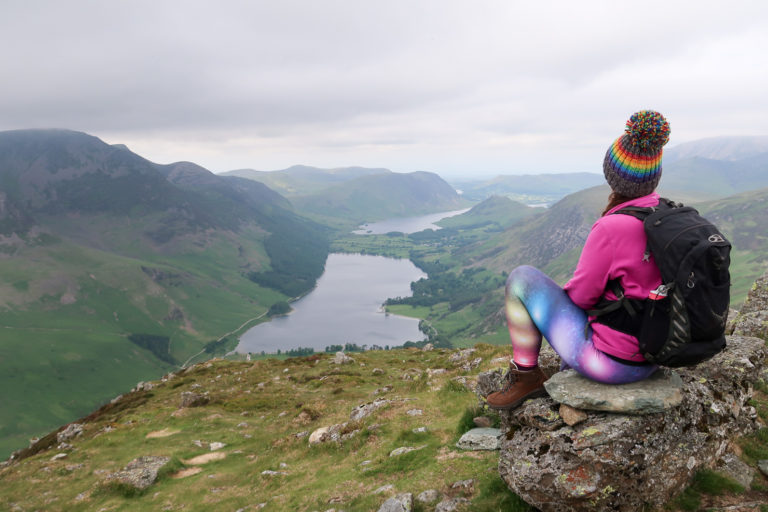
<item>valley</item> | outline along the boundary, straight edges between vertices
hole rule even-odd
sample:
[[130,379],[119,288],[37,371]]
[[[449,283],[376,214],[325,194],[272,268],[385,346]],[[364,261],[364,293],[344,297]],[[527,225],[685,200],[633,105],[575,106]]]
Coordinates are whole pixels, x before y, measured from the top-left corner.
[[[289,302],[313,289],[331,252],[407,258],[429,278],[417,280],[402,296],[388,297],[386,311],[416,319],[425,339],[410,341],[406,346],[470,347],[478,343],[508,344],[502,311],[504,279],[509,270],[522,263],[538,266],[562,283],[570,276],[583,243],[609,192],[606,185],[582,189],[594,176],[554,175],[462,183],[463,196],[434,173],[394,173],[385,169],[350,168],[320,169],[300,166],[268,173],[237,171],[218,176],[191,162],[157,165],[121,146],[111,146],[85,134],[60,130],[0,132],[0,386],[9,391],[0,400],[0,457],[27,444],[29,438],[75,419],[135,385],[194,362],[232,351],[245,331],[287,310]],[[752,154],[744,163],[733,159],[706,168],[732,177],[735,165],[747,169],[741,180],[721,177],[699,182],[701,199],[691,202],[721,227],[734,243],[732,305],[738,307],[755,278],[765,272],[768,247],[766,189],[751,189],[765,177],[761,156]],[[468,212],[439,221],[440,230],[352,234],[362,223],[468,208]],[[680,198],[672,187],[686,181],[698,155],[687,153],[665,171],[671,197]],[[533,208],[515,199],[545,198],[550,208]],[[340,336],[338,341],[372,345]]]

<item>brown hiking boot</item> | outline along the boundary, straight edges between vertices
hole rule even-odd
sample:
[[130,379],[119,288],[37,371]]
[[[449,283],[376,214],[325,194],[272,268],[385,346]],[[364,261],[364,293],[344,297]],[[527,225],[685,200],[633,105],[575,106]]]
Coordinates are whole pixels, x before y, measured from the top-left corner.
[[519,371],[514,363],[510,363],[510,367],[505,377],[505,383],[501,391],[493,393],[487,396],[486,400],[489,408],[500,410],[513,409],[517,407],[526,399],[544,396],[546,395],[546,391],[542,384],[548,379],[539,367],[528,371]]

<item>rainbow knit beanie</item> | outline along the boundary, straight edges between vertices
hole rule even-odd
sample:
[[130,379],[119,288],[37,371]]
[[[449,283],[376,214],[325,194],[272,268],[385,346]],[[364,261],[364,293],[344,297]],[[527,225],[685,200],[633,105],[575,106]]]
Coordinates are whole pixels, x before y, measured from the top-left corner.
[[603,165],[604,174],[608,183],[614,192],[631,198],[644,196],[654,191],[659,182],[662,172],[662,149],[669,139],[670,129],[669,123],[660,113],[650,110],[643,110],[633,114],[626,123],[625,134],[614,141],[607,151]]

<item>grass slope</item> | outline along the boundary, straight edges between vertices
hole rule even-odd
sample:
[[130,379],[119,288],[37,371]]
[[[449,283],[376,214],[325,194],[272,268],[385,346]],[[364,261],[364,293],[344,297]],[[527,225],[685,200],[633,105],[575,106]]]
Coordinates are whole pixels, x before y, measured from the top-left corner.
[[[532,509],[508,490],[497,474],[497,452],[463,452],[454,446],[461,433],[471,427],[471,418],[484,411],[478,409],[478,398],[461,383],[473,381],[475,373],[503,365],[494,357],[509,356],[508,348],[479,345],[471,356],[483,358],[479,367],[469,373],[450,360],[453,350],[418,351],[414,349],[358,353],[353,364],[334,365],[330,355],[254,362],[209,361],[154,383],[153,390],[133,392],[83,419],[83,434],[70,441],[70,449],[56,449],[55,434],[44,437],[37,448],[51,447],[0,469],[0,504],[12,510],[122,511],[165,510],[314,510],[343,509],[351,512],[376,510],[389,497],[400,492],[418,493],[435,488],[444,496],[468,498],[461,511],[528,511]],[[723,486],[723,478],[706,471],[682,497],[669,505],[666,510],[692,510],[739,502],[741,489]],[[108,475],[126,466],[132,459],[147,455],[171,457],[171,464],[144,493],[131,492],[108,482]],[[318,428],[347,422],[348,440],[311,446],[307,435]],[[750,465],[767,456],[768,428],[739,442]],[[357,422],[349,421],[353,408],[381,397],[393,401]],[[182,392],[209,393],[208,405],[180,409]],[[748,501],[764,499],[768,480],[757,473]],[[762,416],[768,417],[768,404],[762,387],[753,402]],[[455,481],[474,479],[472,490],[453,489]],[[403,455],[390,457],[391,451],[403,447],[419,448]],[[435,508],[416,503],[415,512],[425,512]],[[220,449],[211,443],[225,443]]]
[[3,299],[0,309],[0,385],[4,392],[0,400],[0,457],[25,444],[29,436],[38,435],[56,425],[71,420],[140,381],[155,378],[173,367],[127,340],[130,334],[151,334],[170,338],[170,357],[179,364],[202,351],[204,345],[267,311],[273,303],[287,299],[283,294],[258,286],[243,275],[243,268],[264,258],[258,231],[249,236],[241,236],[234,245],[222,232],[181,241],[172,253],[152,252],[126,239],[124,255],[83,246],[71,240],[29,236],[26,242],[0,246],[10,253],[0,259],[0,289]]

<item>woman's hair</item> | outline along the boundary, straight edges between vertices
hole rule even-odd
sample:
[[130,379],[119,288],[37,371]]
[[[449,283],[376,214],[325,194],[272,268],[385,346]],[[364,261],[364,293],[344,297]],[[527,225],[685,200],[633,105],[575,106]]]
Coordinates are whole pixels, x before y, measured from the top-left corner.
[[634,198],[625,196],[614,191],[610,194],[608,199],[608,203],[603,211],[601,215],[602,216],[606,215],[608,211],[617,206]]

